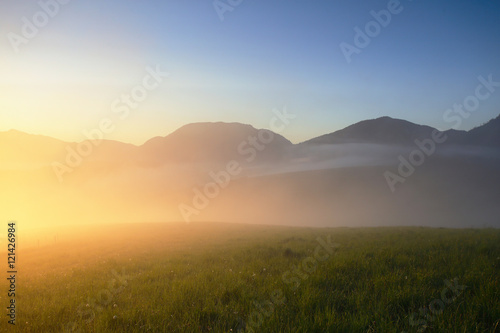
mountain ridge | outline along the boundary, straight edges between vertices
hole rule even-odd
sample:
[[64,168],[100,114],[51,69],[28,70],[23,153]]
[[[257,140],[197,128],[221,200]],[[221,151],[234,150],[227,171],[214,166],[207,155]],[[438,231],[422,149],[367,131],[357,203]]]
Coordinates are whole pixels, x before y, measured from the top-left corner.
[[[336,131],[320,135],[293,145],[311,144],[348,143],[357,142],[386,143],[408,143],[412,144],[415,138],[423,138],[422,134],[428,135],[432,131],[437,129],[431,126],[418,124],[402,119],[385,116],[377,118],[363,120]],[[160,140],[183,132],[196,127],[234,127],[245,128],[258,131],[261,130],[271,131],[266,129],[258,129],[251,125],[237,122],[220,122],[199,122],[189,123],[178,128],[172,132],[163,136],[156,136],[147,140],[142,144],[138,145],[117,140],[105,139],[101,140],[104,142],[110,141],[138,147],[148,145],[157,140]],[[475,127],[467,131],[463,130],[450,129],[441,131],[453,138],[451,141],[461,143],[464,141],[463,136],[469,134],[473,133],[475,137],[486,136],[485,131],[492,133],[496,133],[500,132],[500,113],[497,117],[493,118],[484,124]],[[406,134],[411,133],[418,134],[411,140],[401,136],[402,142],[394,142],[394,138],[391,138],[390,133],[375,133],[376,137],[371,137],[365,133],[356,133],[363,129],[370,129],[373,133],[378,126],[380,130],[390,129],[398,125],[404,127],[399,129],[397,134],[403,134],[406,129]],[[0,142],[6,135],[13,136],[26,136],[49,139],[68,144],[86,141],[94,141],[88,139],[74,142],[62,140],[51,136],[39,134],[34,134],[14,129],[4,131],[0,131]],[[485,141],[476,138],[474,141],[485,145]],[[274,134],[284,138],[287,141],[291,143],[287,138],[273,132]],[[495,139],[500,136],[489,134]],[[358,136],[352,136],[352,134],[358,134]]]
[[[410,122],[406,120],[385,116],[374,119],[364,120],[337,131],[322,135],[303,142],[300,144],[331,144],[354,143],[372,143],[395,144],[412,145],[417,140],[421,140],[432,137],[432,133],[439,130],[427,125],[421,125]],[[500,115],[482,125],[474,128],[468,131],[451,129],[439,132],[441,132],[447,135],[446,144],[467,145],[476,145],[495,146],[500,147]]]
[[[76,163],[75,152],[90,149],[87,141],[82,144],[48,140],[57,143],[46,147],[38,136],[18,132],[0,133],[0,184],[11,191],[3,192],[4,214],[37,223],[38,216],[48,216],[55,221],[106,221],[111,219],[123,221],[148,219],[205,221],[209,220],[327,226],[426,224],[441,226],[498,225],[500,188],[500,148],[490,150],[464,144],[481,144],[496,139],[500,116],[469,132],[453,130],[447,133],[466,139],[462,146],[439,149],[431,158],[418,151],[410,139],[427,135],[433,128],[386,117],[349,128],[341,139],[354,138],[361,128],[375,128],[363,133],[365,141],[371,136],[390,144],[355,143],[323,145],[295,145],[280,135],[239,123],[201,123],[189,124],[166,136],[153,138],[141,146],[105,142],[80,158],[80,163]],[[387,182],[386,173],[391,172],[402,181],[392,185]],[[404,138],[410,146],[396,146],[391,143]],[[25,205],[26,201],[37,202],[27,211]],[[189,214],[179,208],[190,206]],[[390,134],[391,124],[399,126]],[[68,160],[68,149],[74,151]],[[259,134],[266,142],[259,142]],[[61,164],[55,170],[54,162]],[[26,138],[17,142],[13,138]],[[414,158],[419,152],[420,160]],[[269,140],[272,134],[276,140]]]

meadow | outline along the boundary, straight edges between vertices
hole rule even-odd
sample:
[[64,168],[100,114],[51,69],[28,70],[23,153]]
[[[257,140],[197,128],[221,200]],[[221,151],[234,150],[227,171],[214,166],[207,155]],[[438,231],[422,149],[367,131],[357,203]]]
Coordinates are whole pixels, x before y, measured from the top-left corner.
[[[60,233],[49,243],[34,242],[18,252],[17,305],[16,331],[23,332],[392,332],[500,332],[500,229],[440,229],[412,227],[396,228],[294,228],[290,227],[209,223],[173,224],[145,223],[108,226],[89,226],[71,234]],[[6,281],[2,278],[0,304],[7,307]],[[0,324],[1,332],[12,331],[5,314]],[[22,228],[18,237],[22,240]]]

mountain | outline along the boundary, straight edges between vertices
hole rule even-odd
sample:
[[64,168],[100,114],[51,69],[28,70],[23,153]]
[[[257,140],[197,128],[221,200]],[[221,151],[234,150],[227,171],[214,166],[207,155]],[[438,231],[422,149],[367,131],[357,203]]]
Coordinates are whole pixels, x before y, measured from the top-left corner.
[[[238,222],[320,226],[418,225],[459,227],[474,226],[499,226],[500,168],[499,130],[500,116],[470,131],[447,130],[450,145],[431,157],[417,157],[413,140],[429,138],[434,128],[387,117],[357,123],[337,132],[313,139],[307,143],[337,143],[294,145],[279,134],[238,123],[197,123],[184,126],[164,137],[153,138],[140,146],[105,140],[73,143],[16,131],[0,132],[0,187],[9,190],[0,192],[0,200],[3,204],[0,218],[7,220],[14,217],[32,226],[47,223],[127,222],[181,220],[187,216],[194,221],[212,220]],[[91,149],[78,166],[70,166],[72,170],[62,169],[58,175],[53,168],[52,162],[66,163],[70,151],[81,151]],[[232,160],[239,162],[239,171],[228,173],[227,164]],[[392,185],[388,180],[387,173],[392,173]]]
[[65,142],[46,136],[30,134],[15,130],[10,130],[5,132],[0,132],[0,169],[14,169],[18,168],[25,169],[31,169],[46,165],[55,159],[59,157],[66,144]]
[[472,145],[476,145],[493,146],[500,147],[500,114],[499,116],[491,120],[487,123],[481,126],[475,128],[467,132],[467,143]]
[[420,139],[429,138],[434,130],[434,128],[427,126],[414,124],[405,120],[395,119],[388,117],[382,117],[375,119],[362,121],[335,132],[314,138],[305,142],[307,144],[329,144],[352,143],[373,143],[396,144],[412,144],[415,139]]
[[249,125],[237,123],[206,123],[195,123],[183,126],[171,134],[164,137],[156,137],[146,142],[140,149],[139,157],[140,163],[148,165],[159,165],[167,163],[226,162],[234,159],[238,160],[245,159],[259,161],[277,161],[284,157],[288,148],[294,145],[282,136],[268,130],[259,130]]
[[181,164],[186,163],[226,163],[232,160],[256,162],[276,162],[282,160],[293,144],[282,136],[268,130],[259,130],[251,126],[238,123],[196,123],[185,125],[167,136],[152,138],[141,146],[136,146],[112,140],[90,140],[79,142],[67,142],[44,136],[30,134],[14,130],[0,132],[0,169],[36,169],[49,166],[54,162],[68,165],[67,158],[71,155],[73,160],[81,160],[88,168],[97,169],[113,169],[122,165],[157,166],[169,163]]
[[68,142],[41,135],[35,135],[15,130],[8,130],[10,131],[0,132],[0,169],[36,169],[49,166],[54,162],[65,164],[68,155],[79,155],[82,161],[89,165],[96,164],[109,166],[120,165],[133,159],[136,146],[112,140],[88,140],[77,143],[73,142]]
[[[304,142],[304,144],[331,144],[354,143],[392,144],[405,145],[414,145],[415,140],[421,140],[432,137],[432,133],[437,129],[429,126],[415,124],[405,120],[395,119],[388,117],[382,117],[375,119],[362,121],[335,132],[317,137]],[[489,121],[488,123],[468,131],[450,129],[444,132],[447,136],[446,144],[472,146],[500,146],[500,115],[498,117]]]
[[[259,130],[249,125],[237,123],[196,123],[185,125],[167,136],[152,138],[141,146],[136,146],[112,140],[86,141],[75,143],[66,142],[42,135],[34,135],[14,130],[0,132],[0,169],[34,169],[50,165],[54,162],[64,163],[71,152],[78,151],[78,147],[91,146],[91,153],[81,159],[88,167],[113,169],[125,164],[150,167],[168,164],[224,163],[233,160],[261,163],[285,162],[295,154],[295,160],[330,158],[331,152],[323,150],[317,151],[310,146],[320,146],[329,144],[359,155],[353,151],[354,147],[339,144],[359,143],[385,145],[413,146],[416,139],[422,140],[431,137],[435,129],[429,126],[415,124],[404,120],[387,117],[362,121],[335,132],[317,137],[307,141],[300,145],[294,145],[284,137],[268,130]],[[500,115],[487,123],[469,131],[449,130],[444,132],[448,136],[447,145],[491,148],[500,147]]]

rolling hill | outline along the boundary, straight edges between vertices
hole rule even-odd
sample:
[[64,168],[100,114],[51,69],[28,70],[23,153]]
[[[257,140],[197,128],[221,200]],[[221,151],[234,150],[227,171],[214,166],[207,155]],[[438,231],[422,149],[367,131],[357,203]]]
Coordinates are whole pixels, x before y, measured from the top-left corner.
[[242,156],[249,159],[254,156],[254,160],[262,162],[277,161],[285,156],[287,149],[292,148],[292,143],[280,135],[268,130],[259,130],[251,126],[238,123],[228,123],[219,122],[215,123],[196,123],[185,125],[174,132],[164,137],[154,137],[141,146],[138,160],[141,165],[161,165],[167,163],[201,163],[224,162],[241,159]]
[[[305,141],[304,144],[331,144],[354,143],[374,143],[404,145],[413,145],[415,140],[421,140],[432,137],[432,132],[438,130],[429,126],[415,124],[404,120],[387,117],[383,117],[375,119],[362,121],[335,132],[327,134]],[[456,130],[452,129],[443,132],[448,138],[445,144],[452,145],[493,146],[500,146],[500,115],[498,117],[481,126],[475,128],[469,131]]]

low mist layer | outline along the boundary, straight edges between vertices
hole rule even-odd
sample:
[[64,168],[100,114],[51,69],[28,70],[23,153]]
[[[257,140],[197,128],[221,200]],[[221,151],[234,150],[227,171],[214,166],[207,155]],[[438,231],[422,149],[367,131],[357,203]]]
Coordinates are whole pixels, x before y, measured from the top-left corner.
[[241,124],[206,123],[188,126],[164,138],[156,138],[139,147],[112,141],[67,143],[47,137],[33,136],[13,131],[0,134],[3,158],[0,169],[2,220],[19,220],[26,228],[81,224],[179,221],[216,221],[309,226],[368,226],[407,225],[465,227],[500,226],[498,200],[500,196],[500,150],[494,146],[461,145],[421,139],[413,144],[352,142],[348,143],[307,143],[294,145],[280,135]]

